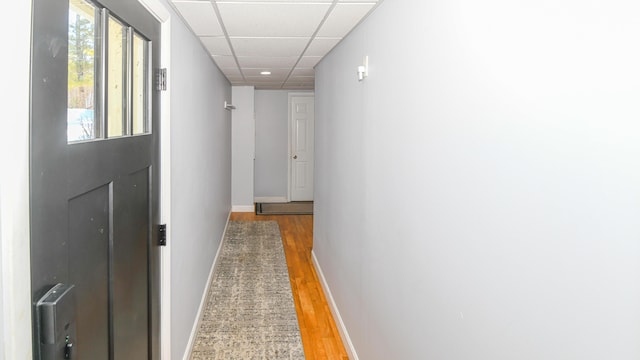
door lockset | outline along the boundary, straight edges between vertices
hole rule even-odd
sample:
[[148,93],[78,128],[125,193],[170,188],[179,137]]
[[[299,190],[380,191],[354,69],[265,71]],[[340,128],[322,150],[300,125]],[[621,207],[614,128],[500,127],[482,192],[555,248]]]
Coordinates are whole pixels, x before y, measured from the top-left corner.
[[37,302],[38,324],[40,347],[40,360],[48,360],[73,359],[73,351],[74,341],[76,334],[75,313],[76,309],[75,302],[74,285],[56,284]]
[[70,340],[70,338],[68,335],[66,338],[66,343],[64,349],[64,359],[72,359],[72,356],[73,344]]

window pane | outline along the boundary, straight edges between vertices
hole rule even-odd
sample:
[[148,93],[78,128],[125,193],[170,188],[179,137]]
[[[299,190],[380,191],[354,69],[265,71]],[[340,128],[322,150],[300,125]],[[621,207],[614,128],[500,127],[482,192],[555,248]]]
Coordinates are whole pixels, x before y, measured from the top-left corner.
[[145,133],[148,128],[147,122],[146,110],[148,89],[147,54],[147,41],[135,33],[133,40],[133,71],[132,98],[133,102],[132,117],[132,130],[133,134],[140,134]]
[[126,46],[126,27],[116,20],[110,17],[109,19],[108,32],[109,36],[108,43],[108,63],[107,106],[108,110],[107,115],[108,137],[115,137],[125,135],[124,116],[125,76]]
[[96,21],[97,15],[96,8],[91,4],[82,0],[69,0],[68,50],[68,99],[67,122],[67,138],[69,142],[96,139],[97,133],[95,106],[95,55]]

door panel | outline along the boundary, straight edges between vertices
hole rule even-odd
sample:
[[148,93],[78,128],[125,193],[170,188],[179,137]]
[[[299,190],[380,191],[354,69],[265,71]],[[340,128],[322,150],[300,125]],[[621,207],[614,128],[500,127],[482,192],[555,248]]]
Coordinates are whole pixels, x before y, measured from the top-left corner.
[[149,234],[149,181],[150,168],[145,168],[121,179],[115,183],[118,196],[114,198],[115,219],[114,223],[119,225],[114,230],[113,259],[113,276],[116,280],[113,287],[114,337],[114,359],[144,359],[148,358],[146,342],[139,342],[139,338],[148,338],[148,317],[147,310],[148,298],[147,283],[148,279],[147,242]]
[[[302,161],[297,161],[296,164],[296,168],[295,173],[297,190],[300,190],[300,187],[302,187],[304,191],[304,186],[306,186],[307,182],[307,174],[309,170],[308,169],[307,163]],[[300,200],[298,199],[293,199],[296,200]]]
[[68,249],[70,257],[73,261],[69,261],[69,283],[75,285],[76,289],[81,290],[76,292],[76,302],[77,306],[76,321],[77,337],[75,343],[75,352],[79,359],[90,358],[98,360],[108,359],[109,347],[109,315],[108,300],[109,260],[108,256],[110,244],[109,231],[111,224],[111,213],[110,198],[112,194],[112,184],[106,184],[100,187],[80,195],[70,200],[68,208],[69,230],[69,238]]
[[314,96],[292,96],[290,101],[291,131],[292,141],[291,170],[291,185],[290,196],[292,201],[308,201],[313,200],[313,174],[314,142]]
[[296,128],[295,132],[296,136],[296,142],[295,140],[297,154],[298,153],[308,152],[307,145],[307,125],[308,121],[307,117],[306,106],[304,107],[305,111],[301,111],[301,106],[298,104],[296,112],[297,117],[296,122]]
[[[159,180],[159,108],[158,93],[149,92],[151,106],[144,110],[151,115],[153,133],[112,139],[73,143],[67,143],[67,64],[68,0],[33,0],[33,25],[31,91],[31,276],[32,298],[34,305],[45,292],[57,283],[74,284],[75,288],[77,337],[74,341],[74,359],[159,359],[159,249],[157,243]],[[106,0],[100,2],[124,23],[135,28],[138,33],[150,42],[148,68],[158,67],[160,26],[137,1],[119,0]],[[39,355],[38,314],[33,306],[33,336],[35,358]]]

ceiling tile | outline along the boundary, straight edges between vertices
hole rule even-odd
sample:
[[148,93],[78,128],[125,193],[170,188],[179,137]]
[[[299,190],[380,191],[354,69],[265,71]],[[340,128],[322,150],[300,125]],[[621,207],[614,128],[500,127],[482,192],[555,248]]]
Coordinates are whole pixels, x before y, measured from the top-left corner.
[[231,81],[245,81],[245,80],[241,75],[229,74],[225,74],[226,77]]
[[[246,77],[254,77],[267,79],[272,78],[280,77],[285,78],[289,73],[292,69],[277,69],[255,68],[243,68],[243,72]],[[261,75],[260,72],[267,70],[271,72],[271,75]]]
[[282,89],[289,90],[314,90],[314,84],[308,84],[304,83],[298,84],[291,84],[287,83],[282,86]]
[[208,1],[177,1],[173,3],[179,12],[192,29],[197,36],[220,36],[224,35],[212,4]]
[[315,75],[315,70],[312,68],[304,68],[296,67],[296,69],[294,69],[291,75],[294,76],[307,76],[314,77]]
[[284,84],[288,86],[294,85],[293,86],[305,85],[310,86],[312,86],[316,83],[312,80],[310,81],[306,80],[308,81],[288,81]]
[[297,66],[303,68],[313,68],[322,58],[322,56],[303,56],[298,63]]
[[[335,45],[381,1],[371,0],[171,0],[172,5],[202,42],[218,66],[233,85],[254,85],[258,88],[267,89],[287,89],[314,90],[314,67]],[[273,74],[266,76],[259,74],[267,69]],[[219,24],[216,7],[222,20],[223,24]],[[326,20],[320,29],[319,25],[326,16]],[[315,39],[310,43],[312,35],[317,32]]]
[[[260,1],[252,0],[217,0],[217,4],[234,3],[254,3],[258,2],[265,3],[332,3],[334,0],[258,0]],[[349,0],[352,1],[365,1],[363,0]],[[372,0],[366,0],[371,1]]]
[[346,3],[344,4],[337,4],[317,34],[318,37],[343,37],[374,7],[375,3]]
[[230,68],[237,67],[237,65],[233,56],[213,56],[213,58],[217,65],[221,68]]
[[256,89],[260,90],[264,90],[281,89],[282,87],[282,83],[267,83],[263,84],[251,84],[254,85]]
[[238,57],[238,61],[240,66],[250,68],[257,68],[261,67],[270,68],[292,68],[298,59],[298,56],[291,56],[289,57]]
[[254,37],[294,37],[298,36],[309,37],[314,33],[330,6],[329,3],[256,3],[218,3],[218,7],[223,22],[229,36]]
[[255,87],[256,90],[266,90],[281,89],[282,84],[256,84]]
[[314,82],[314,78],[312,77],[294,77],[296,78],[292,78],[288,79],[286,83],[289,84],[313,84]]
[[233,55],[230,49],[227,41],[225,37],[200,37],[202,42],[211,55]]
[[315,38],[310,45],[306,51],[304,55],[307,56],[323,56],[327,54],[332,48],[340,42],[341,38]]
[[237,56],[279,57],[292,57],[299,56],[308,42],[309,38],[231,38],[231,42]]
[[226,76],[229,81],[234,82],[244,82],[245,80],[244,78],[236,76]]
[[314,76],[295,76],[291,75],[287,81],[288,82],[314,82],[315,80]]
[[285,83],[281,88],[281,89],[286,90],[309,90],[313,91],[315,87],[315,84],[311,83],[312,84],[305,84],[307,83],[301,84],[293,84]]
[[243,78],[238,68],[221,68],[221,70],[225,75],[228,78],[234,78],[238,79],[239,78]]
[[276,84],[280,85],[284,83],[285,79],[272,79],[270,80],[264,79],[246,78],[247,82],[251,83],[260,84]]

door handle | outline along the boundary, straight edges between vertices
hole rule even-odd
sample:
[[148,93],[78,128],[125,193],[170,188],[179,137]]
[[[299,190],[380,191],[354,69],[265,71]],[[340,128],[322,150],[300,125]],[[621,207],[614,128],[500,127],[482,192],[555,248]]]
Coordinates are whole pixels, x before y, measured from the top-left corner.
[[66,344],[64,350],[64,359],[71,359],[72,357],[73,343],[69,342],[67,343]]
[[294,154],[293,159],[297,159],[298,157],[299,156],[295,155]]
[[38,315],[38,322],[40,342],[40,360],[48,360],[61,359],[63,354],[65,359],[72,359],[73,342],[76,336],[76,306],[74,290],[74,285],[65,284],[59,283],[50,289],[37,303]]

